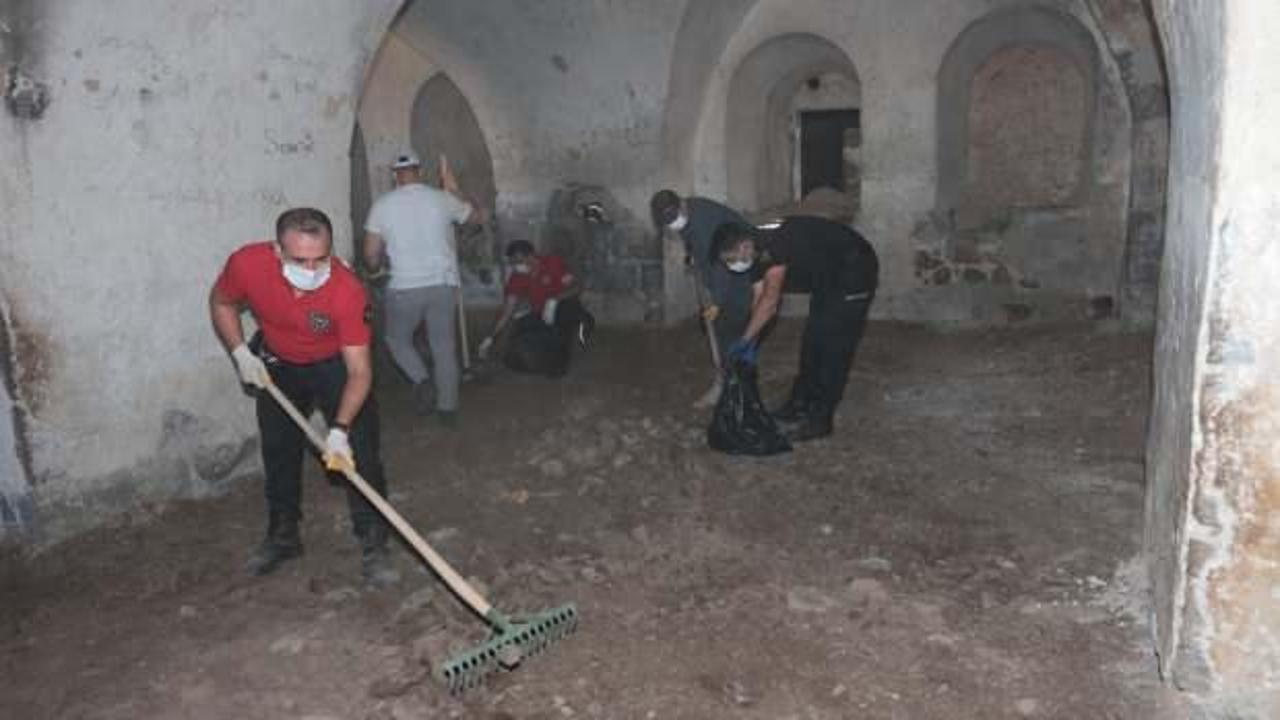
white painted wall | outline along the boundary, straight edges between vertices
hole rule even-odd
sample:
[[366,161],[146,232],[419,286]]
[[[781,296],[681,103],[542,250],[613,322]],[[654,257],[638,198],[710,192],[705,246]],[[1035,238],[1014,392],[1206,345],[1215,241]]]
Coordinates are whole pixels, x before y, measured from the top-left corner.
[[397,32],[388,34],[370,66],[359,105],[358,114],[366,145],[371,185],[374,197],[389,191],[394,186],[390,167],[396,156],[411,149],[411,119],[414,102],[418,92],[426,81],[443,69],[422,52],[408,43]]
[[[347,157],[358,85],[398,1],[285,0],[269,3],[222,0],[180,2],[64,0],[36,7],[38,33],[28,39],[30,71],[52,87],[53,101],[44,118],[0,133],[0,158],[19,161],[0,168],[6,191],[0,199],[0,215],[19,220],[6,234],[0,278],[16,333],[29,349],[18,356],[21,388],[32,415],[30,437],[38,501],[52,522],[51,535],[102,517],[149,494],[198,493],[210,482],[192,467],[221,467],[192,459],[205,451],[230,462],[243,440],[255,433],[250,408],[209,325],[206,295],[228,252],[249,240],[270,237],[275,216],[288,205],[314,205],[330,212],[343,246],[349,247]],[[198,437],[173,437],[174,428],[197,428]]]
[[446,71],[470,101],[493,154],[499,213],[510,222],[528,224],[511,232],[535,238],[552,192],[570,182],[605,186],[642,222],[647,223],[647,206],[659,169],[661,120],[672,47],[686,0],[662,0],[640,3],[602,0],[568,3],[531,3],[518,0],[491,0],[481,3],[417,0],[401,21],[402,36]]

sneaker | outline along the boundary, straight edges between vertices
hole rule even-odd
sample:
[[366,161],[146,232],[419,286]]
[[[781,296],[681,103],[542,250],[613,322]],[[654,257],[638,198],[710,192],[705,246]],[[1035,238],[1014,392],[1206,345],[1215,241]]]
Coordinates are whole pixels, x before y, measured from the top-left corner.
[[703,410],[713,407],[718,403],[723,391],[723,381],[718,378],[707,391],[692,404],[695,409]]
[[589,349],[591,344],[591,338],[594,328],[594,319],[587,318],[579,323],[577,331],[577,339],[578,343],[583,350]]
[[413,388],[412,396],[415,413],[423,417],[431,415],[435,409],[435,389],[433,384],[430,379],[426,379],[415,384]]
[[455,410],[449,410],[437,409],[435,413],[438,421],[441,426],[447,429],[456,429],[458,425],[458,412]]

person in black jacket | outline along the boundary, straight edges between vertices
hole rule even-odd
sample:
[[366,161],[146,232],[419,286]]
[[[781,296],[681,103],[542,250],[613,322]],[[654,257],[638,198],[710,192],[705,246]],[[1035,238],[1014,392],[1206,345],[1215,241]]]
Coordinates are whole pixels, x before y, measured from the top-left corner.
[[754,363],[761,334],[777,314],[783,290],[811,294],[809,312],[801,346],[799,370],[787,402],[773,413],[775,418],[789,426],[789,438],[797,442],[831,435],[835,410],[843,395],[852,361],[861,339],[878,284],[879,262],[873,247],[861,234],[842,224],[819,217],[792,216],[770,231],[739,224],[722,226],[713,238],[712,253],[728,271],[751,279],[753,292],[750,318],[741,336],[730,345],[728,357]]
[[[700,310],[711,323],[719,346],[723,350],[743,333],[750,314],[751,283],[749,278],[728,272],[722,264],[715,262],[710,251],[715,230],[725,224],[745,225],[746,221],[738,212],[716,201],[696,196],[683,198],[671,190],[664,188],[652,196],[650,205],[654,223],[659,230],[668,229],[679,234],[684,243],[688,262],[696,268],[698,280],[707,291],[710,299]],[[700,408],[714,405],[721,391],[721,376],[718,368],[715,381],[710,390],[694,404]]]

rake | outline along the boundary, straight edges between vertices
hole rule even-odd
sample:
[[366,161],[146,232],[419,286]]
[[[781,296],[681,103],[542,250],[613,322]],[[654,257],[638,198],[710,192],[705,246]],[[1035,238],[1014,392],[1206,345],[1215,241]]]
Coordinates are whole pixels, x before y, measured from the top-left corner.
[[[512,670],[526,658],[537,654],[576,629],[578,618],[576,606],[570,603],[532,615],[508,616],[497,609],[469,583],[410,526],[406,520],[351,467],[340,468],[347,479],[405,539],[464,603],[488,623],[492,633],[486,641],[451,657],[437,667],[436,676],[453,693],[459,693],[480,684],[492,673],[500,669]],[[264,387],[322,454],[326,450],[323,439],[276,385],[268,379]]]

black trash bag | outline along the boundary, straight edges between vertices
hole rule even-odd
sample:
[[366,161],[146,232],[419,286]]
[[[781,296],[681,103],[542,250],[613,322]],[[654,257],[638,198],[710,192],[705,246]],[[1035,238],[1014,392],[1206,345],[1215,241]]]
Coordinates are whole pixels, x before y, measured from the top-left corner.
[[764,406],[759,393],[756,367],[750,364],[731,362],[724,372],[722,394],[716,406],[707,435],[709,447],[733,455],[768,456],[791,451],[792,447]]
[[520,318],[512,329],[503,359],[505,365],[513,371],[561,378],[568,371],[570,356],[569,343],[555,327],[543,323],[540,318],[530,314]]

